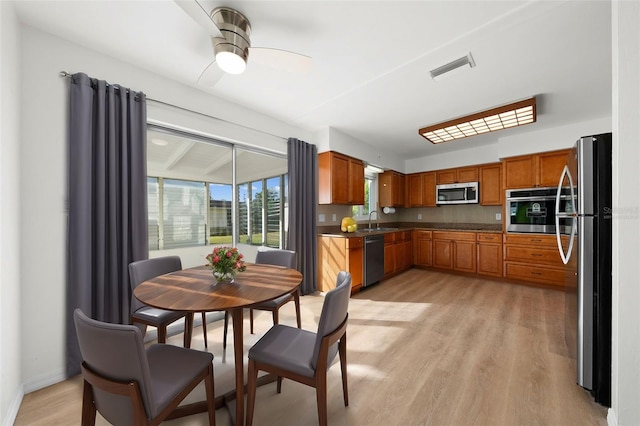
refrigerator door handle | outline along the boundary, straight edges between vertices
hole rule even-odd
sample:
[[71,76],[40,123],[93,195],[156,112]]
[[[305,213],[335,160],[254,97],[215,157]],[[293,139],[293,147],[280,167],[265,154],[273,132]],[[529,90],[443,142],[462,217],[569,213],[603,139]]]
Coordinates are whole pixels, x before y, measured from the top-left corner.
[[[562,186],[565,176],[568,178],[571,192],[571,201],[575,200],[573,181],[571,174],[567,165],[565,165],[560,177],[557,189],[555,208],[555,219],[556,235],[558,248],[563,264],[567,264],[571,256],[573,250],[574,238],[576,231],[576,226],[577,216],[575,212],[575,205],[572,205],[572,213],[560,212]],[[572,218],[571,232],[569,238],[569,246],[566,252],[565,251],[562,243],[560,229],[560,218]]]

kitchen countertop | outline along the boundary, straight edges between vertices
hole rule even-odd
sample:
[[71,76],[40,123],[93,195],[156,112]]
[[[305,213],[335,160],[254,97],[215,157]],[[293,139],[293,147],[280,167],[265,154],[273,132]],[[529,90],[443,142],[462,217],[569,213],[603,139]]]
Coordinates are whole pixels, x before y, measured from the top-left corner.
[[363,237],[370,235],[383,234],[393,232],[417,230],[446,231],[466,231],[480,233],[502,233],[502,225],[457,223],[403,223],[402,226],[392,226],[394,223],[383,223],[380,230],[371,232],[362,230],[367,228],[366,226],[353,233],[340,232],[339,226],[330,226],[318,227],[319,235],[331,237]]

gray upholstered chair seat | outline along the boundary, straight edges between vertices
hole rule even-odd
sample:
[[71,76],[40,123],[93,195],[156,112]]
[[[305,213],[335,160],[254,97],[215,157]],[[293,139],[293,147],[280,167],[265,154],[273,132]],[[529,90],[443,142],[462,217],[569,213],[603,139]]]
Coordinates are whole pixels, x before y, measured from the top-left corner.
[[175,399],[179,392],[186,387],[201,370],[203,365],[213,362],[213,354],[202,351],[196,351],[170,345],[155,344],[147,349],[147,356],[149,364],[152,391],[158,411],[162,411],[171,401]]
[[139,309],[139,310],[132,314],[132,318],[151,322],[164,323],[170,323],[185,316],[184,312],[178,311],[171,311],[150,307],[144,307]]
[[260,307],[264,308],[263,309],[267,308],[276,309],[283,304],[293,299],[293,295],[289,293],[280,297],[263,302],[260,303]]
[[316,333],[279,324],[272,327],[249,351],[249,357],[254,359],[258,362],[262,362],[300,374],[307,377],[314,377],[315,371],[312,367],[312,360],[314,352],[314,345],[317,338]]

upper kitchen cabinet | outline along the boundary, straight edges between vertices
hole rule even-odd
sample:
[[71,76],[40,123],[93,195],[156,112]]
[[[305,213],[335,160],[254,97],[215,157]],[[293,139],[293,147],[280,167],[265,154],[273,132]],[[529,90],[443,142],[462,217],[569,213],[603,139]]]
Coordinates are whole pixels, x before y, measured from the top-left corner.
[[479,167],[480,197],[480,204],[485,206],[494,205],[502,205],[502,182],[501,175],[502,167],[501,163],[494,163],[485,165]]
[[319,204],[335,204],[358,205],[364,204],[364,163],[360,160],[332,151],[318,154],[318,166]]
[[504,185],[505,189],[527,188],[540,187],[556,187],[566,161],[569,150],[561,150],[529,155],[507,158],[503,160],[504,172]]
[[451,169],[441,170],[437,171],[437,175],[436,178],[437,184],[446,184],[468,182],[473,182],[478,181],[478,167],[464,167],[462,168]]
[[405,206],[410,207],[429,207],[436,206],[436,172],[425,172],[421,173],[415,173],[406,176],[406,184],[407,188],[406,195],[406,201]]
[[405,204],[405,176],[404,174],[391,170],[378,175],[378,189],[379,205],[382,207],[403,207]]

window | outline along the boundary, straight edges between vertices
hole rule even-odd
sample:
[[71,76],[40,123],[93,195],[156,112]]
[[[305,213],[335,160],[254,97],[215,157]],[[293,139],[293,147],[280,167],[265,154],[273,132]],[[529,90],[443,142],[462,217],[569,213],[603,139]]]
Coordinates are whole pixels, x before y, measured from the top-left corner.
[[[363,205],[352,206],[352,213],[354,218],[362,220],[369,218],[369,214],[376,209],[377,201],[377,175],[373,175],[367,176],[365,178],[364,188],[365,200]],[[373,219],[379,219],[374,214]]]
[[[287,204],[286,200],[287,168],[286,157],[236,147],[236,184],[234,189],[232,163],[234,150],[232,145],[226,143],[149,125],[147,151],[148,181],[147,179],[149,246],[150,250],[203,245],[217,245],[242,243],[280,248],[284,247],[286,224]],[[236,213],[235,236],[233,218],[234,208]],[[235,191],[237,206],[232,204]]]

